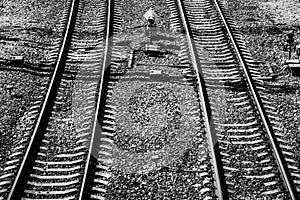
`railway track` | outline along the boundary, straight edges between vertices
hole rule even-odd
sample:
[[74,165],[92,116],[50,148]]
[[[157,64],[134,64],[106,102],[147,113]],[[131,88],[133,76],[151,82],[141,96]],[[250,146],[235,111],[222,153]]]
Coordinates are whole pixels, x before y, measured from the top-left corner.
[[[216,1],[210,1],[201,0],[197,1],[183,1],[185,6],[188,20],[191,28],[191,32],[200,60],[202,72],[208,91],[220,145],[221,156],[224,168],[227,186],[230,198],[252,197],[257,194],[257,198],[262,195],[271,199],[275,197],[291,199],[297,199],[294,186],[290,178],[266,112],[263,107],[262,101],[258,90],[264,90],[262,81],[260,79],[258,66],[256,61],[252,59],[251,55],[243,43],[243,37],[234,26],[234,22],[230,21],[225,14],[221,5]],[[268,105],[271,110],[276,109],[270,105]],[[254,190],[249,190],[249,186],[253,186]],[[225,106],[221,110],[219,105]],[[234,159],[238,163],[233,162]]]
[[[166,0],[164,5],[169,11],[169,29],[157,28],[124,28],[125,18],[121,0],[91,1],[70,0],[62,21],[61,31],[63,40],[59,39],[49,58],[49,63],[56,66],[44,102],[40,111],[36,105],[30,112],[33,117],[38,117],[36,124],[31,124],[34,129],[28,147],[21,145],[8,162],[7,174],[0,177],[0,193],[9,193],[7,199],[120,199],[128,198],[161,199],[167,198],[186,199],[240,199],[244,197],[265,197],[269,199],[297,199],[296,191],[284,161],[272,128],[267,115],[274,110],[264,97],[260,98],[264,90],[256,63],[243,43],[243,38],[234,27],[234,23],[228,19],[221,5],[215,0]],[[163,57],[154,59],[145,49],[145,44],[160,44],[161,40],[173,45],[171,50],[163,51]],[[151,76],[152,70],[163,73],[163,79]],[[21,166],[15,176],[11,170],[19,167],[17,163]],[[263,107],[263,103],[268,106],[267,113]],[[2,185],[13,185],[2,189]]]
[[[32,138],[36,135],[36,124],[38,120],[42,115],[43,103],[47,95],[47,91],[49,87],[51,78],[54,72],[54,68],[59,52],[65,30],[65,26],[68,19],[69,9],[71,5],[71,1],[69,1],[64,9],[60,22],[57,26],[59,29],[57,33],[58,38],[54,42],[48,50],[48,56],[47,60],[41,61],[39,66],[23,65],[22,68],[18,66],[1,67],[1,70],[6,70],[11,72],[18,71],[28,73],[35,76],[32,81],[32,83],[27,83],[36,88],[30,88],[29,96],[30,100],[28,103],[29,108],[25,111],[24,115],[17,124],[17,130],[13,129],[13,142],[11,148],[6,152],[2,152],[4,157],[5,163],[1,166],[0,179],[0,199],[7,199],[15,185],[26,160],[30,147],[33,142]],[[21,94],[16,94],[21,96],[11,97],[14,98],[25,98],[22,94],[25,94],[29,91],[21,91]],[[16,88],[13,84],[12,88]],[[19,86],[19,83],[15,84]]]
[[[169,82],[153,81],[149,80],[149,69],[146,68],[147,64],[140,61],[140,56],[143,55],[151,60],[140,48],[128,45],[130,39],[124,38],[122,27],[122,14],[121,1],[110,1],[111,12],[111,23],[107,36],[113,35],[111,40],[107,39],[107,47],[109,51],[107,61],[102,69],[103,82],[100,86],[101,90],[98,103],[99,112],[98,116],[99,128],[95,124],[94,128],[85,178],[85,183],[82,199],[110,199],[141,198],[150,199],[175,197],[179,199],[188,198],[203,198],[222,199],[221,185],[214,153],[213,139],[210,132],[208,117],[202,86],[196,71],[193,49],[188,44],[192,43],[188,35],[180,35],[179,40],[180,57],[181,62],[179,66],[184,68],[169,70],[167,64],[157,68],[152,65],[153,69],[164,69],[172,77]],[[160,134],[171,134],[158,131],[150,138],[137,132],[131,136],[127,135],[127,126],[142,127],[135,123],[142,123],[143,119],[136,117],[142,121],[132,121],[134,116],[127,118],[126,105],[133,116],[135,112],[130,109],[143,105],[137,93],[148,96],[152,92],[158,99],[160,94],[166,92],[167,97],[174,100],[175,96],[191,107],[187,108],[180,106],[187,113],[182,113],[182,120],[188,120],[194,127],[194,132],[188,130],[186,125],[181,124],[185,128],[180,131],[190,133],[184,136],[174,135],[183,145],[174,143],[175,141],[158,142]],[[173,37],[186,28],[184,19],[176,1],[165,1],[171,12],[170,25],[175,33],[164,33],[166,37]],[[188,95],[180,97],[180,89],[175,87],[184,87]],[[150,108],[159,103],[150,98]],[[132,34],[145,34],[143,27],[140,31]],[[122,55],[126,55],[127,60],[122,62]],[[158,120],[159,116],[153,116],[152,121]],[[194,65],[183,65],[192,61]],[[174,92],[174,96],[167,96]],[[131,132],[137,131],[131,128]],[[158,31],[158,35],[163,34]],[[156,144],[160,148],[155,148]],[[178,145],[181,149],[176,149]],[[144,134],[152,134],[148,132]]]
[[[84,165],[87,155],[90,138],[94,117],[98,83],[101,77],[100,73],[103,56],[104,40],[106,24],[106,2],[102,1],[94,3],[91,1],[80,1],[74,0],[69,2],[70,6],[69,13],[65,19],[68,23],[61,29],[66,29],[63,39],[60,44],[59,55],[56,63],[56,67],[37,123],[32,137],[16,179],[7,199],[77,199],[80,195],[80,189],[84,172]],[[93,15],[90,14],[95,11],[100,13]]]

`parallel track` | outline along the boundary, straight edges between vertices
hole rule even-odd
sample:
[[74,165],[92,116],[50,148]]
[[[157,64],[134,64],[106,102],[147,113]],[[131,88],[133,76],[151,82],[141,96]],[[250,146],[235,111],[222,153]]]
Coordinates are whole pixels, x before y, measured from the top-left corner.
[[109,64],[108,56],[110,44],[112,39],[111,36],[112,36],[111,31],[112,25],[111,27],[112,15],[112,6],[113,0],[109,0],[107,1],[106,32],[106,36],[105,41],[103,61],[102,65],[101,76],[99,84],[99,91],[97,99],[96,108],[94,117],[93,130],[92,128],[90,147],[89,145],[88,152],[88,156],[86,162],[84,166],[85,171],[84,172],[82,185],[81,187],[79,199],[86,199],[88,194],[84,191],[87,190],[86,185],[88,181],[89,171],[91,159],[93,159],[93,149],[95,145],[95,140],[96,140],[95,136],[96,132],[100,130],[99,124],[100,126],[98,118],[100,109],[102,93],[103,88],[104,74]]
[[[114,12],[108,11],[113,16],[108,16],[108,21],[114,24],[108,24],[106,46],[107,50],[111,49],[110,52],[111,57],[107,60],[112,61],[103,64],[102,78],[100,87],[103,91],[99,93],[97,111],[99,110],[98,118],[95,122],[91,145],[89,152],[89,158],[86,167],[86,172],[84,180],[85,184],[81,199],[103,199],[118,198],[116,194],[113,197],[106,193],[112,193],[110,180],[118,177],[112,172],[111,163],[115,162],[112,156],[112,149],[115,147],[113,138],[117,136],[115,130],[117,126],[114,115],[118,112],[118,108],[113,105],[113,90],[118,84],[118,80],[122,75],[117,78],[113,78],[114,70],[118,70],[118,65],[111,60],[118,59],[118,48],[113,45],[121,41],[115,38],[108,38],[113,34],[117,34],[122,31],[119,27],[122,16],[116,1],[110,1],[110,5],[114,3],[114,7],[109,6],[109,10],[114,8]],[[192,58],[182,62],[192,62],[192,66],[185,68],[185,72],[188,79],[189,84],[194,85],[194,90],[196,91],[202,116],[199,122],[205,138],[202,142],[204,146],[208,146],[209,164],[204,163],[208,161],[202,161],[202,168],[196,169],[203,173],[202,177],[207,183],[199,187],[199,191],[208,197],[213,198],[223,199],[220,179],[214,149],[214,140],[210,130],[209,119],[206,106],[208,102],[203,91],[203,81],[199,75],[197,65],[198,61],[195,55],[194,49],[182,8],[181,2],[168,0],[167,4],[170,8],[172,15],[171,24],[175,31],[185,30],[187,34],[183,34],[182,41],[183,39],[182,47],[184,54]],[[125,79],[136,80],[129,72]],[[130,175],[139,177],[138,173]],[[118,190],[118,193],[125,193],[127,192]],[[139,198],[151,198],[144,196],[139,196]],[[131,198],[129,192],[128,194],[127,198]],[[207,170],[212,170],[213,175]],[[175,173],[170,170],[169,173]],[[193,198],[202,198],[196,196]],[[126,184],[121,182],[120,185]],[[188,44],[184,43],[188,40]],[[197,172],[189,172],[192,174]],[[163,181],[161,184],[164,185]],[[140,187],[145,187],[141,185]]]
[[[80,195],[84,165],[87,155],[87,148],[89,145],[94,118],[96,100],[96,96],[101,75],[100,73],[103,56],[103,43],[105,35],[106,5],[105,1],[85,6],[83,3],[89,4],[89,1],[84,2],[73,0],[71,6],[65,33],[60,50],[55,69],[42,110],[31,141],[16,179],[8,199],[77,199]],[[90,8],[92,12],[96,10],[101,14],[93,16],[92,21],[87,13]]]
[[[30,112],[34,114],[31,118],[35,116],[35,114],[39,112],[36,123],[34,125],[34,129],[32,135],[29,137],[31,138],[25,152],[24,156],[22,157],[22,161],[16,176],[13,180],[13,184],[7,198],[10,199],[15,199],[19,193],[19,189],[23,188],[23,181],[26,176],[27,178],[27,170],[33,160],[31,156],[35,152],[37,147],[36,144],[40,137],[39,132],[42,126],[47,114],[46,114],[49,110],[49,102],[53,98],[53,94],[56,89],[54,85],[58,81],[57,77],[61,70],[61,60],[65,51],[67,44],[66,44],[69,37],[70,28],[72,23],[76,0],[70,1],[66,4],[69,5],[66,9],[60,22],[60,29],[59,31],[62,37],[63,38],[57,38],[54,47],[50,52],[50,57],[45,63],[45,69],[48,70],[49,66],[55,65],[54,71],[51,79],[49,85],[45,86],[47,88],[47,92],[44,99],[42,97],[40,101],[43,101],[42,107],[40,110],[38,106],[33,106]],[[21,149],[25,147],[23,146]]]
[[[270,142],[272,149],[272,153],[284,184],[288,192],[291,199],[297,199],[293,184],[289,178],[274,136],[274,134],[267,115],[263,107],[262,101],[259,95],[257,87],[261,88],[261,83],[259,73],[256,68],[257,67],[246,47],[242,45],[243,37],[238,33],[236,28],[232,29],[233,23],[226,18],[218,1],[196,1],[184,3],[187,11],[188,20],[190,24],[193,36],[199,55],[201,55],[203,75],[210,94],[211,101],[215,103],[213,90],[220,88],[224,90],[236,90],[240,92],[229,98],[227,96],[223,97],[227,103],[234,99],[241,105],[249,108],[248,112],[253,112],[256,117],[251,120],[244,119],[248,123],[244,124],[227,124],[224,119],[217,119],[221,117],[216,114],[220,108],[212,103],[212,107],[216,115],[213,115],[217,122],[219,128],[222,132],[217,133],[221,136],[225,136],[228,132],[223,135],[223,130],[234,131],[235,135],[226,135],[225,144],[230,137],[244,138],[244,141],[238,138],[236,144],[240,143],[242,145],[247,146],[246,137],[252,137],[254,144],[258,142],[254,133],[259,130],[262,129],[266,137],[264,143],[268,145]],[[249,136],[242,136],[239,126],[249,131]],[[263,148],[264,145],[261,143],[260,147],[254,147],[257,145],[252,145],[250,152],[257,152],[256,148]],[[230,172],[234,168],[227,168],[228,164],[225,164],[225,168],[230,171],[224,174],[228,177],[232,176]],[[227,155],[225,148],[222,153],[225,160]],[[237,183],[231,183],[233,187]],[[264,194],[268,194],[268,191],[264,191]],[[255,157],[260,154],[254,153]],[[257,127],[255,128],[251,131],[252,127]],[[277,191],[274,188],[273,192]],[[235,191],[233,188],[231,192]],[[194,19],[191,18],[195,15]]]
[[[114,146],[116,124],[115,117],[118,110],[113,104],[113,90],[121,76],[115,74],[119,66],[114,62],[122,52],[116,44],[122,41],[111,36],[122,31],[120,27],[121,12],[116,0],[101,1],[91,9],[102,11],[90,27],[84,27],[98,36],[95,40],[81,39],[81,14],[85,7],[80,0],[72,0],[70,4],[70,11],[61,44],[53,76],[28,147],[8,197],[12,200],[25,199],[102,199],[112,198],[107,193],[111,179],[114,175],[110,170],[110,165],[113,161],[111,150]],[[204,138],[202,146],[208,149],[208,160],[201,161],[199,170],[185,169],[184,173],[194,174],[194,171],[199,172],[206,183],[201,186],[201,194],[211,198],[226,199],[239,192],[250,179],[266,178],[259,186],[262,195],[285,195],[294,200],[298,199],[295,187],[289,176],[258,90],[262,87],[256,63],[242,43],[242,38],[224,12],[222,7],[217,0],[178,1],[166,0],[172,14],[170,21],[174,31],[183,32],[181,62],[185,66],[182,71],[185,76],[186,84],[194,87],[199,106],[197,110],[200,114],[196,116]],[[230,160],[237,156],[231,154],[240,151],[239,147],[248,153],[240,152],[245,157],[238,157],[236,161],[240,168]],[[238,119],[235,112],[239,107],[245,119]],[[129,72],[124,78],[135,81],[134,72]],[[233,110],[229,115],[233,119],[221,118],[220,113],[227,115]],[[220,173],[220,168],[224,168],[225,183]],[[175,169],[160,173],[178,173]],[[220,145],[220,152],[216,152],[215,145]],[[65,127],[72,127],[66,130],[67,136],[63,135]],[[221,100],[213,98],[221,94]],[[226,108],[220,108],[222,101]],[[134,50],[130,53],[134,58]],[[250,160],[258,157],[258,161]],[[222,159],[223,166],[219,166]],[[237,182],[238,179],[246,182]]]
[[200,77],[201,72],[198,66],[200,64],[198,58],[197,59],[197,54],[195,46],[191,37],[190,29],[189,29],[188,25],[181,0],[177,0],[178,5],[182,21],[185,29],[187,33],[186,34],[187,39],[189,48],[190,50],[193,67],[195,71],[197,77],[197,81],[199,89],[199,94],[203,109],[205,124],[206,129],[207,127],[207,134],[209,146],[212,158],[212,160],[215,176],[216,181],[216,185],[218,192],[219,196],[218,194],[219,199],[223,199],[223,195],[221,182],[219,172],[215,150],[215,145],[217,141],[214,139],[215,137],[211,131],[210,119],[210,115],[208,105],[209,103],[206,94],[206,90],[205,92],[203,91],[205,87],[202,77]]
[[246,78],[253,97],[258,109],[260,115],[272,146],[275,157],[282,175],[287,188],[289,192],[290,196],[293,200],[297,199],[297,195],[295,191],[295,187],[292,181],[289,176],[288,178],[288,173],[282,157],[282,155],[280,155],[280,150],[275,138],[274,132],[271,126],[270,121],[267,115],[263,104],[254,80],[249,69],[245,60],[245,56],[243,56],[243,52],[239,47],[237,41],[232,33],[232,31],[226,18],[223,12],[222,11],[219,3],[218,0],[214,0],[215,3],[219,13],[225,26],[233,46],[236,53],[240,62]]

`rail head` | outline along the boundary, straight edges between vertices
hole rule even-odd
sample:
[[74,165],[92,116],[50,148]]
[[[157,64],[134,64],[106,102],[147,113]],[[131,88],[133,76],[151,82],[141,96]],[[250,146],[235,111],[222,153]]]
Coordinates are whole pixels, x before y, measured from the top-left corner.
[[79,200],[84,200],[85,198],[84,193],[84,189],[85,189],[88,176],[90,160],[91,160],[92,151],[94,143],[95,135],[99,124],[98,121],[98,117],[101,103],[103,84],[104,80],[104,76],[108,60],[109,52],[109,47],[111,38],[110,35],[111,31],[112,13],[112,8],[113,0],[107,0],[107,11],[106,30],[105,45],[103,57],[103,62],[100,79],[98,96],[96,104],[95,112],[93,118],[94,121],[92,131],[90,143],[88,151],[88,154],[86,162],[85,161],[84,172],[82,182],[80,190]]
[[252,94],[258,109],[260,115],[267,133],[269,139],[271,143],[277,164],[279,165],[279,169],[283,177],[286,186],[292,199],[292,200],[296,200],[297,198],[296,197],[295,190],[292,185],[291,181],[288,177],[288,176],[278,149],[274,138],[273,139],[274,134],[267,115],[265,111],[264,110],[262,102],[258,93],[253,79],[249,70],[246,62],[242,55],[242,53],[233,34],[232,33],[230,26],[228,25],[228,21],[225,16],[218,1],[219,0],[213,0],[219,13],[226,30],[235,51],[237,55],[243,70],[245,74],[246,79],[248,83]]
[[19,191],[15,191],[18,189],[17,186],[20,182],[20,178],[22,174],[23,173],[27,173],[22,170],[25,170],[24,167],[32,150],[34,142],[37,137],[38,134],[40,134],[39,131],[41,126],[45,126],[42,122],[44,117],[48,115],[49,114],[45,113],[47,105],[48,105],[50,100],[52,102],[51,95],[53,92],[53,85],[55,84],[57,77],[61,70],[60,68],[63,61],[63,57],[66,50],[66,48],[68,48],[66,44],[71,34],[70,28],[73,20],[74,20],[74,14],[75,6],[78,1],[79,0],[72,0],[68,20],[65,31],[64,32],[64,36],[60,50],[58,56],[53,74],[50,82],[49,87],[44,100],[41,110],[34,128],[34,130],[30,140],[24,156],[18,171],[11,190],[8,196],[8,200],[15,200],[16,193],[17,194],[21,192]]
[[191,35],[186,18],[185,13],[183,9],[183,4],[181,0],[177,0],[178,8],[180,12],[182,22],[186,32],[186,36],[191,56],[193,67],[196,72],[197,82],[199,87],[198,89],[198,93],[200,98],[201,104],[203,111],[204,118],[206,130],[208,138],[208,142],[211,154],[214,170],[216,182],[217,192],[218,198],[221,200],[223,199],[223,195],[221,183],[218,166],[217,163],[217,159],[215,154],[214,145],[212,134],[210,127],[210,122],[209,118],[208,109],[206,105],[208,103],[205,97],[204,98],[204,94],[203,90],[204,86],[200,81],[201,79],[197,64],[197,59],[196,55],[197,55],[194,50],[196,49],[192,41]]

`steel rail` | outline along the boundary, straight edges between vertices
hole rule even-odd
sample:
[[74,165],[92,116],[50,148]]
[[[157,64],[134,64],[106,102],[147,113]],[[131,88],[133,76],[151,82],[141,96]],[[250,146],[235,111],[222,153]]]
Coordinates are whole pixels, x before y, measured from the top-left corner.
[[289,180],[287,173],[276,145],[275,143],[275,139],[273,137],[274,134],[268,118],[265,111],[264,111],[262,102],[255,86],[255,84],[251,75],[250,70],[249,70],[240,50],[229,26],[227,20],[224,16],[223,12],[220,7],[218,0],[213,0],[219,13],[225,27],[234,49],[237,55],[241,65],[250,88],[252,94],[258,109],[260,115],[262,120],[273,149],[274,155],[275,153],[275,158],[279,166],[280,171],[283,176],[284,181],[287,188],[292,199],[296,200],[296,196],[293,188],[292,187],[291,180]]
[[187,23],[186,18],[181,0],[177,0],[178,6],[180,13],[182,22],[184,26],[186,32],[186,36],[189,48],[191,55],[192,62],[195,72],[196,70],[197,82],[199,86],[198,93],[202,104],[201,104],[203,112],[205,125],[207,133],[208,138],[208,142],[211,154],[212,163],[214,168],[215,177],[217,191],[217,195],[219,199],[223,200],[223,196],[221,183],[220,179],[218,166],[214,148],[214,144],[212,134],[210,127],[210,123],[208,109],[206,105],[209,104],[204,96],[203,88],[206,87],[201,83],[200,79],[200,75],[197,64],[197,56],[196,58],[197,53],[194,52],[195,47],[192,41],[191,34]]
[[111,32],[112,12],[112,0],[108,0],[107,7],[107,20],[106,25],[107,23],[106,30],[105,46],[103,58],[103,62],[100,80],[99,89],[96,108],[94,116],[93,130],[92,131],[91,140],[88,152],[88,156],[85,165],[85,169],[79,197],[80,200],[84,200],[85,196],[84,192],[88,175],[89,169],[90,160],[91,160],[93,146],[95,141],[94,140],[96,132],[100,130],[98,119],[99,111],[101,103],[102,91],[104,79],[104,75],[106,68],[108,60],[110,40],[112,40],[111,36]]
[[32,135],[26,151],[16,177],[13,184],[12,188],[8,196],[8,200],[15,200],[19,198],[21,194],[19,189],[25,187],[21,184],[24,182],[23,178],[28,171],[25,169],[32,164],[29,160],[30,156],[36,151],[35,145],[36,141],[40,139],[37,137],[42,137],[40,131],[45,125],[43,123],[48,116],[49,113],[47,112],[49,108],[49,102],[53,101],[55,95],[56,90],[54,85],[59,81],[60,75],[62,71],[62,64],[64,61],[64,55],[68,47],[67,43],[70,38],[72,34],[71,25],[74,21],[76,17],[76,13],[74,12],[76,4],[79,0],[73,0],[70,8],[70,12],[67,25],[64,34],[63,40],[57,60],[55,68],[49,86],[49,88],[46,95],[37,121]]

